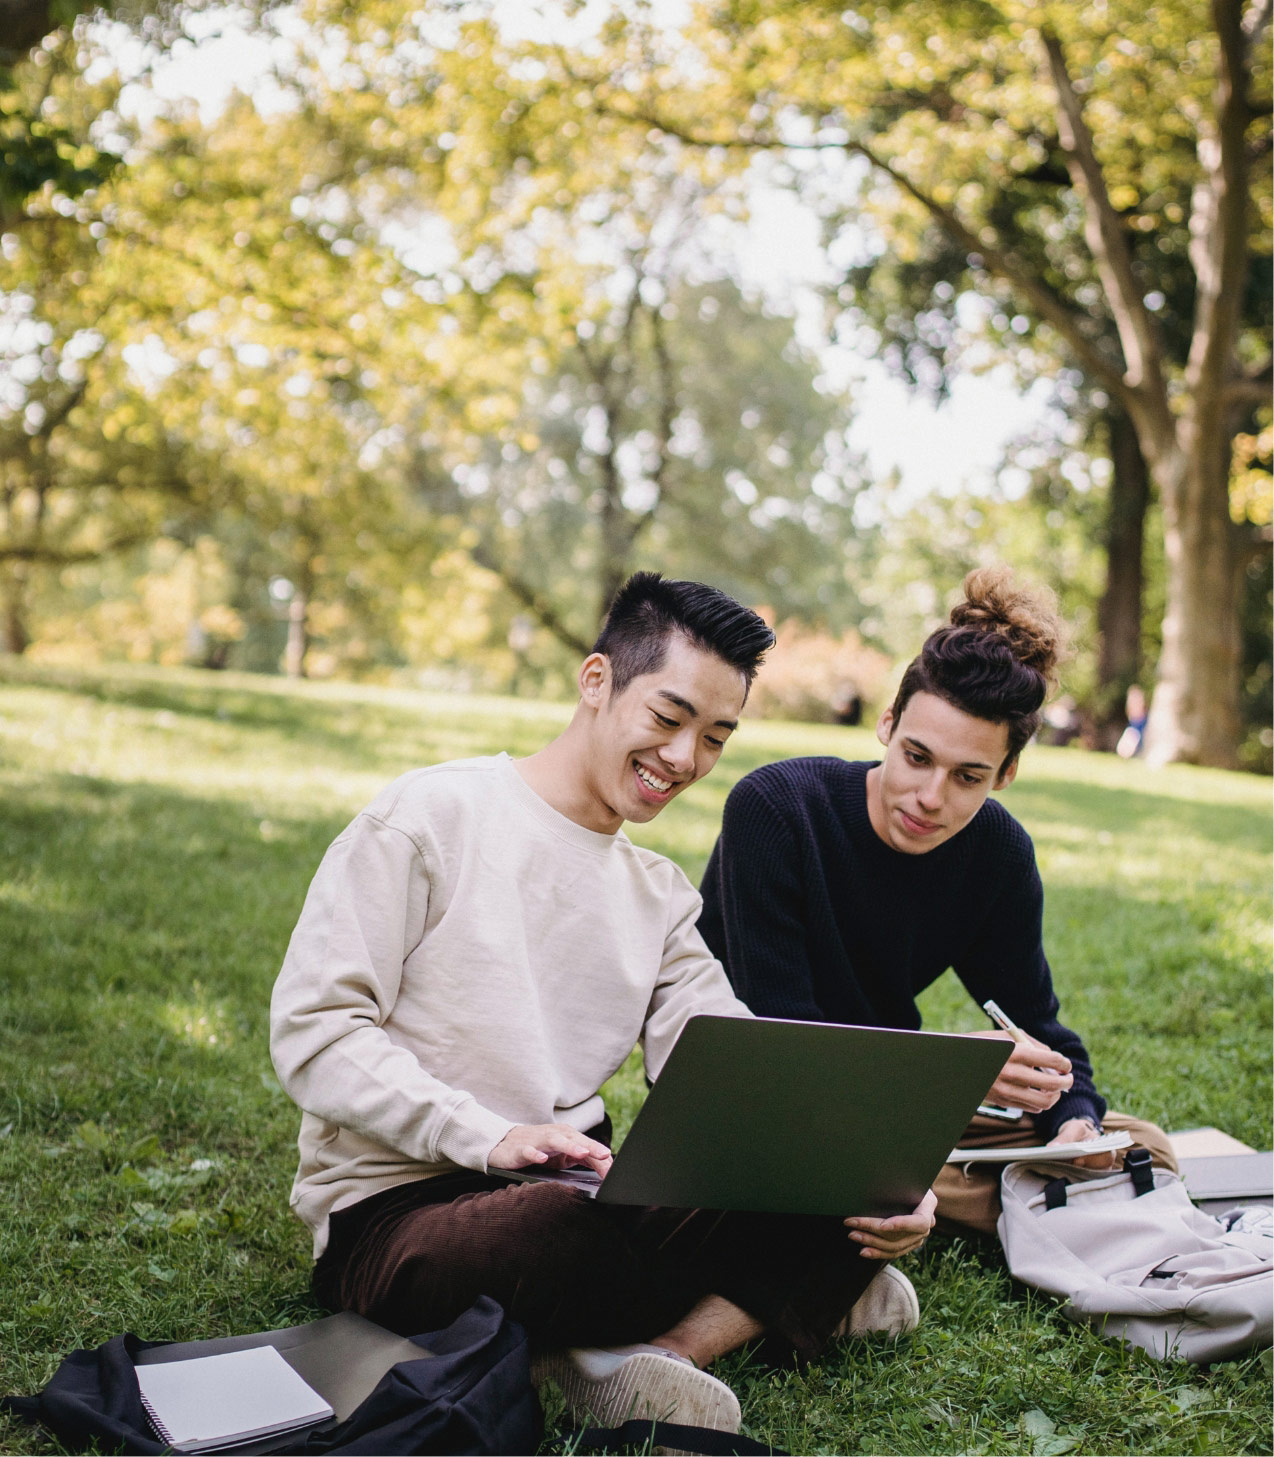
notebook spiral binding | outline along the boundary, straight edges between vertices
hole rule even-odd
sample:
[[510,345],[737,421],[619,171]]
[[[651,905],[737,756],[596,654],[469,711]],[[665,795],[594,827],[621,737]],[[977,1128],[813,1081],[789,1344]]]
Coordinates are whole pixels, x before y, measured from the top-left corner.
[[173,1445],[172,1437],[145,1394],[140,1394],[140,1400],[148,1420],[158,1436],[169,1446]]

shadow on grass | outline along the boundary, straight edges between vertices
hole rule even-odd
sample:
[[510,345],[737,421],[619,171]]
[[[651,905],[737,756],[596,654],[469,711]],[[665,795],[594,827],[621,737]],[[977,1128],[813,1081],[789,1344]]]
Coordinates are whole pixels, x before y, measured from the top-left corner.
[[1005,804],[1017,818],[1037,830],[1055,824],[1134,835],[1150,826],[1160,826],[1169,821],[1175,834],[1261,854],[1269,853],[1270,819],[1268,812],[1252,807],[1186,800],[1172,795],[1095,785],[1076,780],[1060,786],[1056,781],[1016,782]]
[[[247,805],[171,789],[62,775],[8,792],[0,806],[0,1063],[5,1069],[0,1105],[0,1176],[14,1194],[14,1214],[0,1231],[0,1388],[30,1391],[46,1380],[58,1353],[132,1327],[148,1337],[186,1337],[283,1325],[315,1314],[307,1294],[308,1240],[285,1206],[298,1113],[270,1081],[265,1027],[270,987],[315,867],[346,813],[301,815],[269,829]],[[848,1344],[790,1388],[741,1360],[736,1375],[753,1425],[787,1438],[791,1450],[975,1451],[983,1437],[968,1414],[993,1413],[996,1450],[1017,1451],[1016,1414],[1039,1406],[1072,1423],[1085,1451],[1182,1450],[1158,1434],[1161,1372],[1134,1366],[1112,1387],[1110,1349],[1063,1326],[1050,1307],[1009,1286],[992,1247],[937,1240],[916,1267],[926,1321],[906,1348]],[[1164,1123],[1216,1122],[1253,1141],[1268,1144],[1268,1001],[1249,945],[1210,925],[1206,896],[1151,903],[1101,887],[1059,887],[1050,894],[1050,945],[1066,1007],[1088,1038],[1111,1098]],[[1232,1398],[1247,1402],[1218,1434],[1215,1451],[1263,1441],[1268,1384],[1245,1395],[1226,1371],[1178,1377],[1215,1388],[1218,1411]],[[711,838],[728,779],[695,788],[702,798],[669,812],[666,847],[687,864]],[[146,1190],[124,1182],[119,1164],[136,1140],[154,1133],[161,1151],[140,1168]],[[1200,809],[1203,835],[1213,833],[1213,810],[1138,794],[1144,816]],[[1109,824],[1110,792],[1094,791],[1070,822]],[[0,1445],[20,1452],[48,1447],[24,1429],[0,1427]],[[76,1131],[87,1121],[101,1126],[106,1152],[100,1155]],[[181,1185],[205,1156],[214,1162],[208,1185]]]
[[[551,733],[536,716],[544,706],[532,703],[525,718],[515,703],[502,712],[497,700],[456,700],[457,712],[445,718],[390,704],[352,700],[338,701],[284,690],[281,682],[263,678],[261,686],[242,687],[216,678],[204,685],[181,678],[145,677],[47,669],[31,672],[0,671],[0,681],[121,707],[172,714],[175,719],[229,727],[283,738],[299,755],[339,761],[346,769],[383,770],[388,779],[411,766],[492,752],[491,743],[498,741],[513,754],[527,754],[542,746]],[[563,722],[570,709],[561,709]],[[543,711],[552,716],[552,704]]]
[[70,1000],[83,989],[167,992],[198,981],[213,996],[237,992],[266,965],[276,965],[319,858],[348,819],[343,813],[265,823],[244,804],[161,788],[63,775],[46,777],[34,787],[8,790],[0,814],[0,942],[6,946],[10,987],[28,992],[59,985]]

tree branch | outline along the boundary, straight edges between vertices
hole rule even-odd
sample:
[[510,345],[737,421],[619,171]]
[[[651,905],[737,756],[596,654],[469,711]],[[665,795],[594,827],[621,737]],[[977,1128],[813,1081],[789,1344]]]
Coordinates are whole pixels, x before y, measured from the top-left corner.
[[1098,345],[1085,331],[1085,318],[1040,278],[997,244],[984,242],[953,210],[940,202],[863,142],[844,143],[845,149],[863,157],[922,205],[955,241],[969,253],[981,256],[988,270],[1011,284],[1062,337],[1088,372],[1114,394],[1126,400],[1135,390],[1120,368],[1102,354]]
[[35,470],[37,459],[47,454],[50,437],[82,400],[88,388],[86,380],[80,382],[56,408],[48,412],[38,428],[30,433],[15,430],[4,442],[5,453],[12,458],[24,458],[28,463],[27,470]]
[[84,398],[88,387],[87,380],[83,380],[75,387],[61,404],[47,415],[35,433],[33,437],[47,440]]
[[1271,403],[1271,393],[1274,388],[1274,356],[1268,356],[1262,362],[1227,384],[1223,392],[1223,400],[1226,405],[1240,405],[1259,406]]
[[654,522],[659,506],[665,495],[671,458],[669,449],[677,407],[676,396],[676,377],[662,316],[658,308],[653,307],[648,310],[650,322],[658,388],[655,466],[649,477],[654,489],[654,499],[647,509],[629,520],[628,542],[630,549]]
[[736,136],[703,136],[650,113],[627,112],[609,108],[605,102],[598,102],[598,109],[627,121],[655,128],[689,146],[735,148],[757,151],[810,150],[825,151],[833,148],[863,158],[921,204],[956,243],[970,253],[981,257],[989,271],[1012,285],[1063,338],[1083,367],[1097,381],[1127,405],[1136,392],[1118,364],[1104,356],[1097,342],[1086,331],[1087,318],[1007,250],[985,242],[957,215],[866,144],[852,139],[832,142],[789,143],[777,138],[743,138]]
[[496,575],[515,598],[524,606],[565,646],[582,657],[591,653],[591,643],[587,643],[567,626],[553,607],[540,592],[514,571],[499,561],[487,543],[480,542],[468,550],[476,564]]
[[1249,164],[1247,155],[1249,44],[1240,16],[1241,0],[1212,0],[1212,14],[1218,45],[1211,125],[1201,127],[1197,145],[1201,176],[1194,191],[1190,221],[1190,256],[1197,282],[1194,327],[1185,380],[1194,399],[1196,418],[1202,426],[1231,382],[1248,259]]
[[928,110],[942,122],[958,124],[968,117],[977,117],[1001,129],[1006,129],[1021,141],[1038,144],[1050,153],[1058,148],[1057,133],[1045,133],[1034,127],[1021,128],[998,112],[957,99],[946,86],[941,86],[927,91],[907,88],[876,93],[868,104],[874,108],[890,110]]
[[153,540],[155,535],[151,530],[121,534],[98,548],[61,548],[30,543],[20,544],[0,544],[0,561],[22,561],[54,566],[70,566],[95,561]]
[[658,409],[656,468],[651,476],[656,490],[656,501],[647,514],[647,519],[652,515],[664,493],[668,468],[670,463],[670,446],[677,409],[675,371],[660,310],[656,307],[649,312],[659,394]]
[[1152,393],[1166,416],[1169,412],[1166,384],[1162,371],[1162,350],[1157,328],[1143,300],[1122,221],[1111,203],[1100,164],[1057,36],[1045,29],[1042,38],[1059,104],[1059,135],[1073,183],[1085,207],[1085,236],[1117,328],[1128,368],[1128,385]]
[[1225,406],[1238,405],[1256,407],[1270,404],[1272,400],[1272,389],[1269,381],[1260,382],[1237,379],[1223,388],[1222,399]]

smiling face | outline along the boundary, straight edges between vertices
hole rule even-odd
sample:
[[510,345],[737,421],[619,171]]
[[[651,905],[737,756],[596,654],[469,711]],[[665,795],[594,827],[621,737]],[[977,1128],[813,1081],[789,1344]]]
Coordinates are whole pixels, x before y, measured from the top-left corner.
[[993,788],[1004,788],[1016,775],[1016,759],[1001,773],[1008,746],[1008,727],[969,714],[934,694],[918,691],[907,702],[895,724],[891,709],[880,715],[876,735],[887,748],[881,765],[867,772],[867,795],[870,820],[878,836],[894,849],[907,854],[924,854],[953,837],[973,819]]
[[663,664],[653,672],[635,677],[619,694],[612,694],[608,661],[603,654],[591,654],[580,671],[580,686],[584,703],[595,710],[588,727],[582,770],[598,820],[616,828],[624,821],[647,822],[688,785],[711,770],[736,724],[745,698],[744,675],[716,655],[695,646],[679,632],[671,634]]

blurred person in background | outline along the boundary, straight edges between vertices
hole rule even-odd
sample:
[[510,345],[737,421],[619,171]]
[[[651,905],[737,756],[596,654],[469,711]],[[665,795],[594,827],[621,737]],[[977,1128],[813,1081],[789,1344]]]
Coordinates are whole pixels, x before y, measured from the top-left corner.
[[1121,758],[1128,759],[1138,756],[1141,752],[1148,715],[1146,697],[1143,689],[1136,683],[1129,687],[1126,697],[1125,710],[1127,724],[1116,745],[1116,752]]

